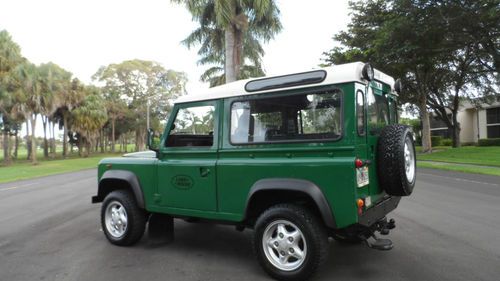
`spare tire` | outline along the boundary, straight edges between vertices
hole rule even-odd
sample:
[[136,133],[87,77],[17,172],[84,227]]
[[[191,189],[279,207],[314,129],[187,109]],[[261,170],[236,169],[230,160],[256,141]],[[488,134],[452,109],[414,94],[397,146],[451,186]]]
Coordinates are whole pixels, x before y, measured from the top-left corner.
[[394,124],[385,127],[382,131],[378,140],[377,153],[377,168],[379,184],[388,194],[396,196],[407,196],[411,194],[415,185],[416,173],[416,166],[415,147],[413,139],[413,135],[409,127],[401,124]]

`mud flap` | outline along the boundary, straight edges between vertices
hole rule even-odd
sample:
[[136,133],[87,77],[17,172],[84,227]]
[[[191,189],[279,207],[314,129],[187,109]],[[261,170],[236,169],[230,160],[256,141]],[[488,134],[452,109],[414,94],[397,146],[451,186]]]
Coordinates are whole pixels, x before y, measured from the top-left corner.
[[148,234],[150,241],[154,244],[165,244],[170,243],[174,241],[174,221],[173,217],[163,214],[151,214],[148,224]]

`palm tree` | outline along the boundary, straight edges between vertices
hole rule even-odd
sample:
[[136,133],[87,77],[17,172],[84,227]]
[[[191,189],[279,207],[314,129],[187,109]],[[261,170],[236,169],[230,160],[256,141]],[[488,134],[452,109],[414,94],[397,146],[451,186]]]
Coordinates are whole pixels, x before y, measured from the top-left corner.
[[115,92],[111,91],[104,94],[104,97],[107,110],[111,127],[111,152],[115,152],[116,129],[116,121],[119,119],[124,117],[128,109],[126,104],[124,100],[120,98],[119,94]]
[[70,120],[71,116],[71,111],[75,108],[84,100],[85,96],[84,86],[80,82],[76,77],[69,82],[65,82],[65,86],[61,88],[62,90],[57,93],[58,107],[54,114],[55,119],[59,119],[62,123],[63,127],[63,157],[66,157],[68,153],[68,134],[71,128]]
[[[182,42],[190,47],[196,44],[201,44],[198,54],[202,56],[199,64],[217,64],[219,68],[211,68],[202,76],[202,80],[207,79],[215,82],[214,77],[221,73],[220,63],[224,61],[225,82],[231,82],[241,78],[243,74],[247,75],[257,73],[263,73],[261,66],[261,58],[264,53],[259,40],[266,42],[274,38],[274,35],[281,31],[282,27],[279,17],[279,10],[275,2],[270,0],[171,0],[176,3],[183,3],[192,15],[194,20],[201,25]],[[249,62],[252,70],[247,69],[242,72],[243,68]],[[219,78],[218,83],[223,81]]]
[[47,129],[47,125],[50,121],[61,103],[61,99],[66,97],[70,87],[70,81],[72,74],[55,64],[50,62],[48,63],[42,64],[38,67],[42,82],[41,110],[44,133],[44,156],[48,158],[48,145],[46,129]]
[[10,92],[13,89],[9,89],[8,84],[9,76],[11,76],[16,66],[22,62],[22,57],[20,52],[20,48],[12,39],[10,35],[7,31],[3,30],[0,33],[0,113],[3,125],[3,142],[4,164],[8,165],[11,161],[9,150],[9,132],[11,128],[10,124],[12,124],[10,116],[11,109],[14,104],[11,97]]
[[90,149],[93,145],[100,131],[103,127],[108,119],[107,112],[105,105],[104,99],[99,95],[95,89],[87,88],[88,94],[80,106],[73,110],[74,120],[73,128],[82,136],[83,144],[87,152],[83,154],[86,158],[89,155]]
[[15,81],[18,86],[14,94],[16,103],[13,113],[22,114],[31,126],[31,136],[29,136],[31,143],[31,159],[33,164],[37,164],[36,150],[37,148],[35,134],[37,116],[40,112],[42,105],[41,77],[36,66],[29,62],[24,62],[16,67],[15,72]]

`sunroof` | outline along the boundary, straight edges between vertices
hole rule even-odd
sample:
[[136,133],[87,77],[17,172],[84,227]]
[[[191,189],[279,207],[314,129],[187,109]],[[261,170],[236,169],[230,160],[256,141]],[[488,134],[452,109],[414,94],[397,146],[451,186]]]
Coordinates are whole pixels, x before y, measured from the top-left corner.
[[294,74],[276,77],[266,78],[255,80],[248,82],[245,86],[245,90],[248,92],[252,92],[272,89],[276,89],[297,86],[311,84],[319,83],[323,81],[326,77],[327,73],[323,70],[314,71]]

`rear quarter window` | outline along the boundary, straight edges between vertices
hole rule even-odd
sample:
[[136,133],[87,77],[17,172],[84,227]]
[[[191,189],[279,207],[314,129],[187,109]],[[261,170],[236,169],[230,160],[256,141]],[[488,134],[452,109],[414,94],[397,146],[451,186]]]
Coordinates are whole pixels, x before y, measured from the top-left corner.
[[342,90],[336,89],[327,91],[321,91],[277,97],[265,97],[248,100],[236,101],[231,104],[231,117],[230,143],[237,144],[269,143],[307,141],[316,140],[335,140],[340,138],[342,134]]

